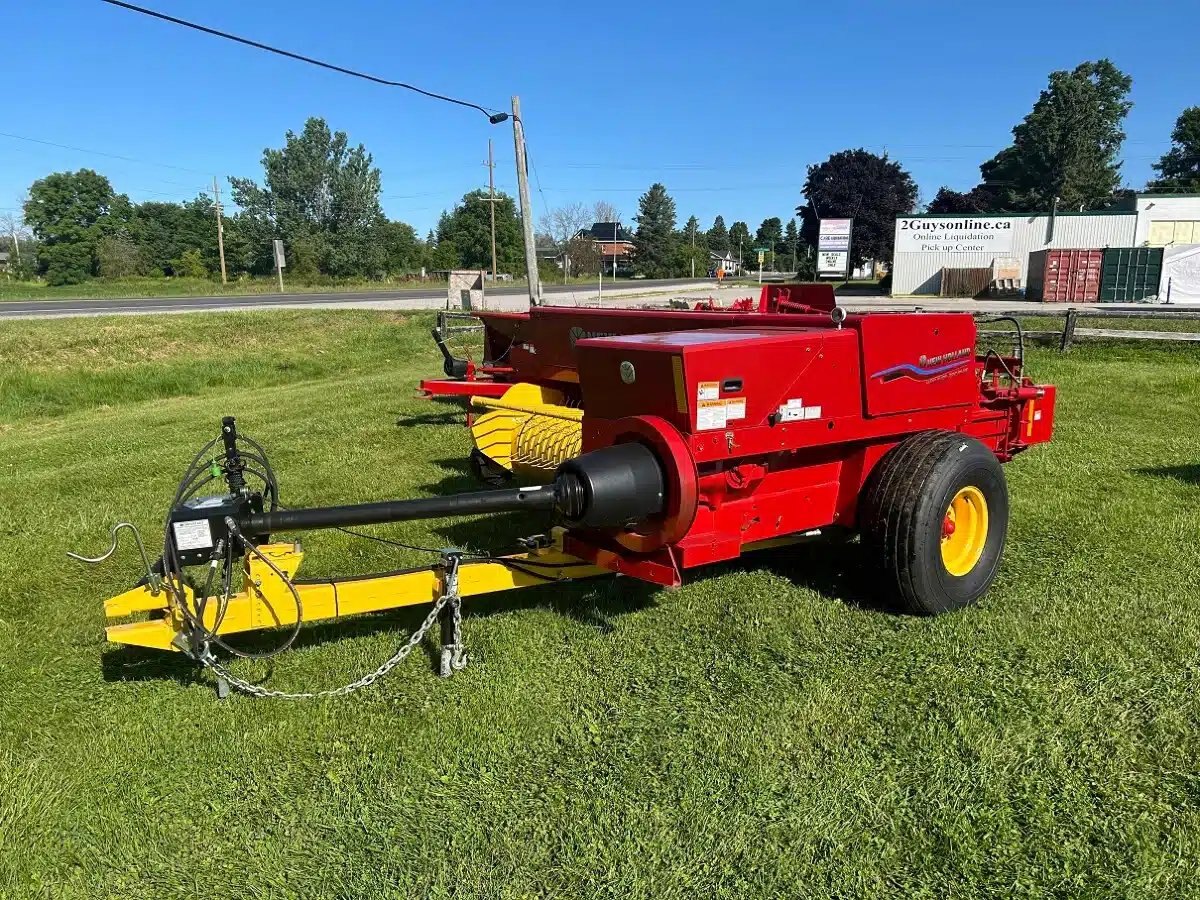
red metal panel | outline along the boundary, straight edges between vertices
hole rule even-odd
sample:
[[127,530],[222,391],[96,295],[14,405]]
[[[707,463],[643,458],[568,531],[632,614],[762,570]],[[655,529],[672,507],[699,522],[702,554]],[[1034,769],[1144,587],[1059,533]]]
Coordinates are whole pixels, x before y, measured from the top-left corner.
[[[571,308],[566,307],[537,307],[526,313],[478,313],[485,326],[485,361],[514,367],[517,373],[508,380],[518,381],[578,383],[575,348],[577,341],[588,338],[747,325],[745,312],[717,311]],[[754,321],[773,326],[830,326],[830,317],[825,313],[763,314]],[[845,326],[852,327],[857,316],[850,316]]]
[[478,380],[436,379],[425,379],[420,382],[420,391],[428,397],[446,396],[451,397],[468,397],[473,396],[500,397],[512,386],[510,383]]
[[975,354],[976,329],[972,317],[957,313],[942,314],[911,314],[900,316],[868,316],[861,322],[862,358],[867,416],[874,416],[958,406],[969,406],[978,403],[978,376]]
[[777,450],[794,442],[799,431],[825,443],[837,420],[852,421],[862,417],[862,401],[857,332],[851,329],[742,327],[580,340],[578,352],[586,420],[648,414],[663,417],[687,436],[697,460],[721,459]]

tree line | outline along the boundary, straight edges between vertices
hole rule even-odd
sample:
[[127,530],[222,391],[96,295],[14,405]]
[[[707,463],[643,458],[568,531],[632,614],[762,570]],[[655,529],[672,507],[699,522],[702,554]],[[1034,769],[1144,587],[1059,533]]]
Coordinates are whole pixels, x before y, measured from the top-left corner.
[[[299,134],[288,131],[283,148],[264,150],[262,183],[245,177],[228,179],[237,210],[224,218],[224,257],[229,276],[268,275],[274,270],[273,240],[284,240],[289,273],[303,277],[374,278],[411,274],[424,269],[491,268],[490,213],[482,191],[471,191],[439,218],[438,226],[422,239],[410,224],[386,218],[380,205],[381,173],[362,144],[352,148],[345,132],[332,132],[323,119],[311,118]],[[215,200],[203,194],[182,203],[151,202],[135,203],[115,190],[107,177],[89,169],[51,174],[31,184],[22,214],[32,240],[22,241],[13,222],[6,243],[21,254],[9,262],[18,275],[44,277],[50,284],[72,284],[94,277],[166,276],[210,277],[220,269]],[[523,246],[514,199],[499,192],[496,207],[497,248],[500,272],[523,272]]]
[[[491,269],[491,205],[487,191],[468,191],[422,239],[409,224],[386,218],[380,205],[381,173],[362,144],[352,147],[345,132],[332,132],[323,119],[311,118],[299,134],[288,131],[283,148],[263,151],[263,179],[229,178],[236,210],[225,218],[225,259],[230,276],[269,274],[273,270],[272,241],[280,237],[287,247],[289,272],[308,277],[377,278],[428,270]],[[891,260],[895,218],[922,209],[916,184],[897,160],[859,148],[843,150],[807,168],[794,218],[766,217],[752,234],[744,220],[727,225],[721,214],[704,230],[694,214],[680,227],[676,204],[663,183],[653,183],[641,197],[630,227],[633,271],[651,278],[707,273],[711,254],[731,253],[750,270],[757,265],[757,248],[766,251],[765,267],[811,277],[820,218],[854,218],[851,261]],[[133,203],[97,171],[51,173],[32,184],[23,212],[31,239],[23,241],[14,223],[6,223],[0,245],[14,252],[9,269],[61,285],[89,278],[140,275],[209,277],[219,269],[214,200],[203,194],[183,203]],[[980,184],[963,193],[943,186],[925,208],[930,213],[1038,212],[1056,208],[1085,210],[1110,208],[1134,192],[1122,184],[1120,154],[1133,79],[1103,58],[1052,74],[1028,115],[1012,129],[1013,143],[980,165]],[[580,276],[598,273],[602,260],[596,244],[579,233],[595,222],[622,222],[618,210],[606,202],[590,207],[574,204],[547,211],[539,222],[539,263],[545,271]],[[1170,147],[1153,167],[1158,176],[1146,186],[1151,191],[1200,192],[1200,105],[1183,109],[1172,132]],[[518,210],[513,198],[501,192],[495,201],[497,271],[522,274],[524,254]]]

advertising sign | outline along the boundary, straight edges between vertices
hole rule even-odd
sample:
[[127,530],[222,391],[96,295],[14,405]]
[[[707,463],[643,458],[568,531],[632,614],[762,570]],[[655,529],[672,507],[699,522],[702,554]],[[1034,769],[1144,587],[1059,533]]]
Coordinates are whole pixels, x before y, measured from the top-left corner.
[[832,277],[845,278],[849,271],[849,255],[853,223],[853,219],[821,219],[819,228],[816,273],[818,277]]
[[914,217],[896,219],[895,253],[956,253],[979,252],[1005,256],[1011,253],[1014,225],[1012,219],[966,216],[962,217]]
[[283,241],[275,238],[273,246],[275,261],[278,268],[281,269],[286,267],[286,260]]
[[843,251],[848,251],[853,223],[853,219],[821,219],[818,241],[818,250]]

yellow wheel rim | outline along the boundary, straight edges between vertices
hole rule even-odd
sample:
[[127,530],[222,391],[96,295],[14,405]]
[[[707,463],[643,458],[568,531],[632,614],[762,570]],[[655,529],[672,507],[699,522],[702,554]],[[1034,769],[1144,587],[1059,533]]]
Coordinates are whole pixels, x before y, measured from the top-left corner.
[[943,564],[950,574],[959,577],[967,575],[975,566],[981,557],[988,535],[988,507],[982,492],[974,486],[965,486],[957,492],[946,511],[942,527],[941,550]]

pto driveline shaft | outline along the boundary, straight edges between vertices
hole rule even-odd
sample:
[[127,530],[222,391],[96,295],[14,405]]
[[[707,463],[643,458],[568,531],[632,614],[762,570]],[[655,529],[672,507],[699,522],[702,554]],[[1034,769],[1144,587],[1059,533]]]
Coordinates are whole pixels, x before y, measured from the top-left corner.
[[245,533],[255,535],[302,530],[358,526],[413,520],[525,510],[549,510],[555,506],[555,492],[553,486],[535,486],[510,489],[471,492],[441,497],[386,501],[362,504],[277,511],[246,516],[238,523]]

